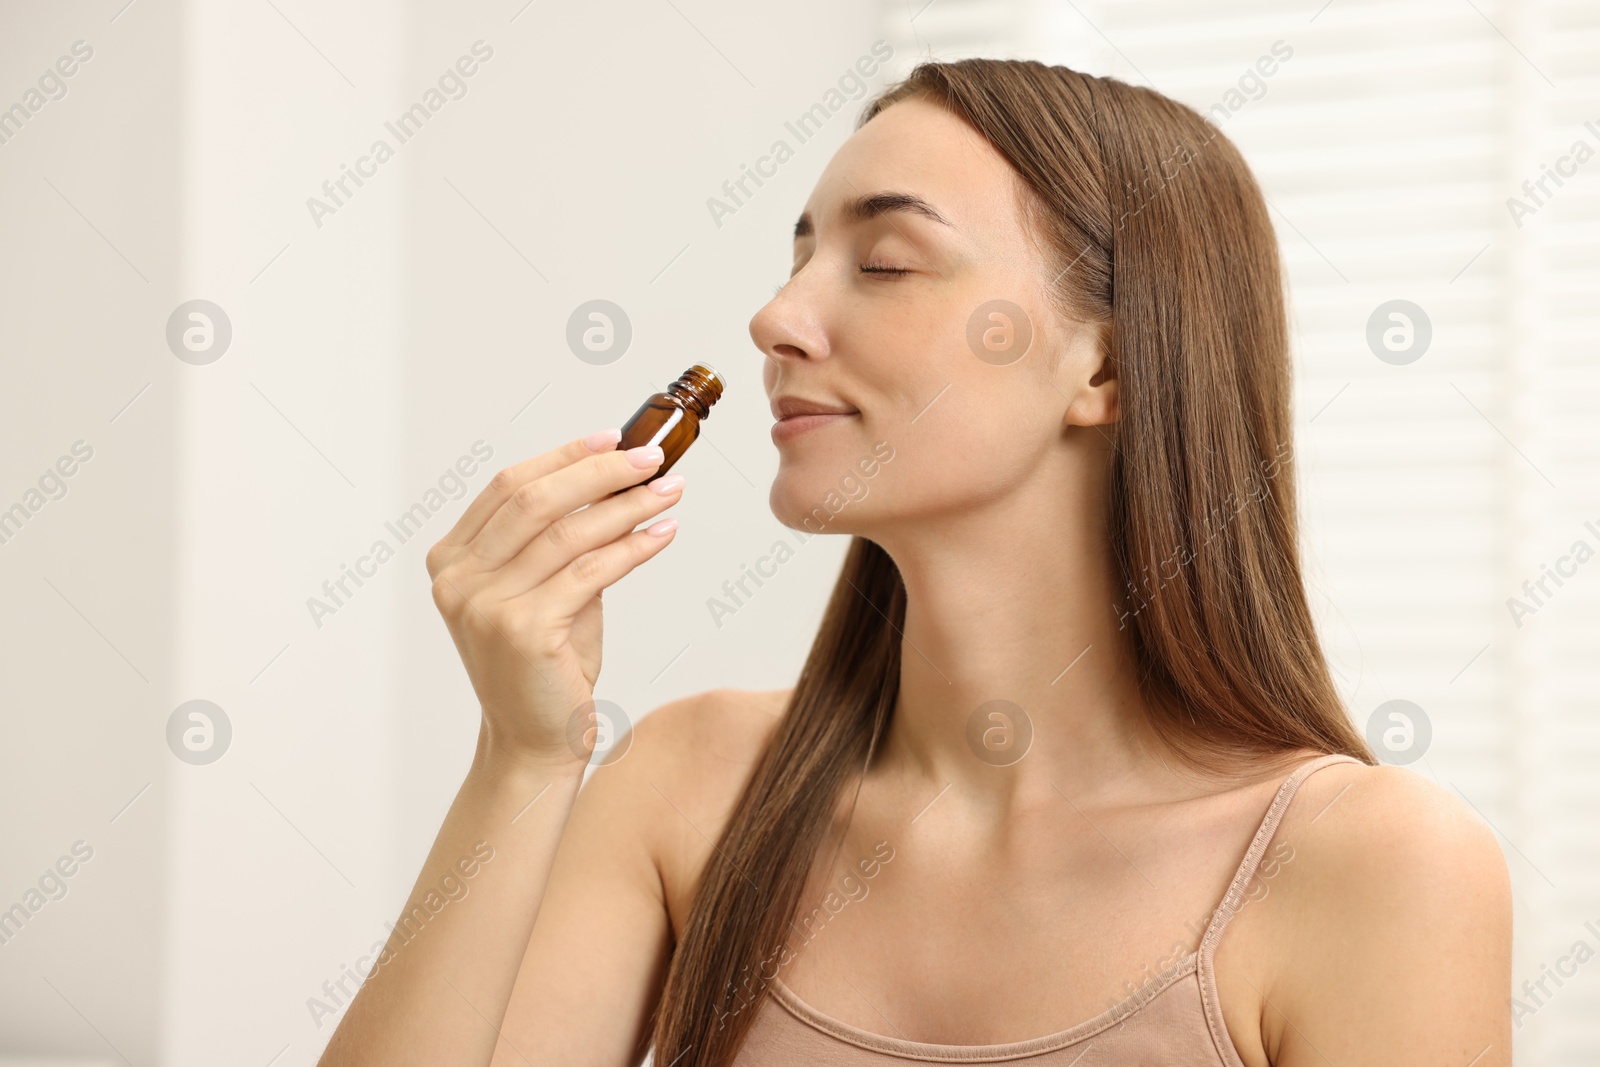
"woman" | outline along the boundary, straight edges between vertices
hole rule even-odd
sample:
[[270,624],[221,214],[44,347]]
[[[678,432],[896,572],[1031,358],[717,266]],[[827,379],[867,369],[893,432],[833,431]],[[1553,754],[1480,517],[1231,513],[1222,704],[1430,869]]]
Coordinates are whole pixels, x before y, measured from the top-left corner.
[[1277,250],[1261,194],[1236,149],[1193,111],[1152,91],[1033,62],[926,63],[874,103],[822,176],[796,226],[792,277],[753,320],[781,458],[770,506],[787,526],[853,535],[844,570],[796,687],[772,693],[716,690],[668,704],[639,722],[626,757],[599,768],[580,794],[601,646],[600,591],[671,544],[672,520],[634,529],[681,498],[677,474],[607,497],[659,466],[659,452],[614,452],[615,430],[573,442],[500,472],[427,558],[436,598],[483,706],[479,751],[418,881],[408,914],[475,855],[470,893],[392,939],[324,1054],[324,1064],[635,1064],[652,1045],[657,1067],[906,1062],[1268,1065],[1509,1064],[1510,908],[1507,872],[1493,836],[1450,795],[1408,771],[1376,766],[1332,687],[1307,606],[1297,554],[1286,329]]

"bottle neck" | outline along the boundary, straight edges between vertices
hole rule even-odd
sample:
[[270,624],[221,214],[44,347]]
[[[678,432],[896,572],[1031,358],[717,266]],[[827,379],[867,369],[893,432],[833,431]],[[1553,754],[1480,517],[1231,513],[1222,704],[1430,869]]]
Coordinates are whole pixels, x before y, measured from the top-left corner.
[[708,418],[711,406],[719,399],[722,391],[720,380],[713,375],[704,372],[696,365],[668,386],[668,393],[676,397],[702,420]]

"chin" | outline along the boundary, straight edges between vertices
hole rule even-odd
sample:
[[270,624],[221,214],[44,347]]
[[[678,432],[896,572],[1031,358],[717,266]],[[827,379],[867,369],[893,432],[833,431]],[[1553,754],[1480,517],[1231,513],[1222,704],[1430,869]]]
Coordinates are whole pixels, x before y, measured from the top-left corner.
[[786,526],[809,533],[838,533],[861,534],[876,514],[881,520],[885,503],[896,499],[890,484],[905,486],[897,467],[894,473],[886,473],[897,455],[888,441],[865,443],[859,437],[841,434],[838,440],[823,441],[814,434],[835,432],[837,428],[815,431],[781,451],[779,468],[769,494],[769,505],[775,517]]
[[[863,503],[859,497],[854,499],[842,491],[837,481],[812,472],[781,468],[769,491],[769,506],[774,516],[786,527],[812,535],[854,533]],[[809,469],[812,464],[802,464]]]
[[[804,521],[821,502],[826,491],[823,479],[804,469],[807,465],[784,461],[774,479],[769,492],[769,506],[775,517],[785,526],[796,529],[805,529]],[[808,527],[813,533],[819,524],[814,520]]]

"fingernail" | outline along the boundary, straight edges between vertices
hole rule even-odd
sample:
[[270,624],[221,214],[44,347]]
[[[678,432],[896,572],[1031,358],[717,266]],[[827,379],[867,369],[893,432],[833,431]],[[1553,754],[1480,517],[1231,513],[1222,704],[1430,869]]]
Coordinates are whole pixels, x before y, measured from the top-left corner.
[[661,537],[669,533],[678,526],[678,520],[674,518],[667,518],[656,523],[647,528],[647,532],[653,536]]
[[648,488],[661,495],[668,495],[676,491],[684,485],[686,479],[681,473],[672,473],[650,482]]
[[586,448],[592,452],[599,452],[614,448],[621,438],[621,431],[617,428],[611,428],[591,434],[583,440]]
[[664,458],[662,447],[655,445],[645,445],[627,450],[626,454],[631,464],[638,468],[645,469],[660,465]]

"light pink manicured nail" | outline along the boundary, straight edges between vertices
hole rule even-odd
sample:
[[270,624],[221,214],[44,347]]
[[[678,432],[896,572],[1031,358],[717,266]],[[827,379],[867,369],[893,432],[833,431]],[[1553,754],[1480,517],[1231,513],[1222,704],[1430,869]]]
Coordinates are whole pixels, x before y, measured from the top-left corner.
[[674,518],[668,518],[659,521],[647,528],[647,532],[653,536],[661,537],[669,533],[678,526],[678,520]]
[[627,450],[625,454],[632,465],[638,468],[645,469],[660,465],[664,459],[664,453],[661,447],[657,445],[645,445]]
[[684,475],[680,473],[672,473],[650,482],[648,488],[661,495],[668,495],[676,491],[683,486],[686,480]]
[[585,447],[592,452],[599,452],[614,448],[621,438],[621,431],[617,428],[611,428],[593,433],[584,439]]

